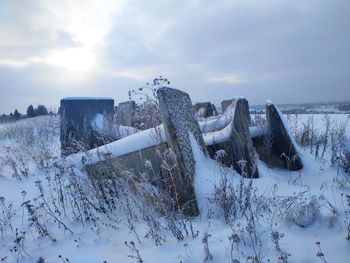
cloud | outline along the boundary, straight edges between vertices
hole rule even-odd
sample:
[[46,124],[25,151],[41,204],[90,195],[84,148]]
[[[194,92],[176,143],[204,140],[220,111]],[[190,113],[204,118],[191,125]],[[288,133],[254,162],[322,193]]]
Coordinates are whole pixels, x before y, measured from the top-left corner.
[[[267,98],[280,102],[350,100],[350,94],[347,90],[350,84],[350,36],[348,32],[350,5],[349,0],[307,0],[303,2],[270,0],[265,1],[183,0],[146,1],[82,0],[71,1],[65,0],[27,1],[14,0],[0,2],[0,88],[1,94],[0,111],[12,111],[19,103],[14,99],[22,88],[21,103],[28,104],[41,100],[45,103],[58,104],[60,97],[75,95],[113,96],[118,100],[126,99],[128,89],[142,86],[156,76],[161,75],[168,77],[175,87],[189,92],[193,100],[219,100],[238,95],[246,96],[253,103],[261,103]],[[23,90],[30,88],[30,95]]]
[[239,75],[237,74],[224,74],[226,75],[218,76],[213,76],[208,78],[207,81],[210,82],[219,83],[236,84],[240,84],[246,81]]
[[[104,40],[113,22],[112,18],[118,11],[122,5],[122,1],[114,1],[104,0],[102,3],[97,0],[82,0],[70,1],[66,0],[56,1],[52,0],[42,1],[37,0],[31,1],[22,1],[14,0],[5,4],[5,8],[2,13],[6,13],[4,26],[0,30],[0,37],[4,40],[1,45],[0,58],[1,64],[11,66],[25,66],[40,63],[59,67],[70,70],[83,70],[90,69],[93,65],[99,49],[104,45]],[[17,23],[15,19],[19,20]]]

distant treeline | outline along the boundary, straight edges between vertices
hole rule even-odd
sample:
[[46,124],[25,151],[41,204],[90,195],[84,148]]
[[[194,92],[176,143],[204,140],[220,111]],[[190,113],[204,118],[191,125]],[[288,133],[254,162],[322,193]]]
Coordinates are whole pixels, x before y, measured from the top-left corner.
[[24,114],[20,113],[16,108],[14,111],[15,112],[8,114],[10,115],[2,114],[0,117],[0,122],[9,122],[16,121],[22,119],[35,117],[40,116],[48,115],[52,115],[55,113],[52,111],[48,111],[47,107],[44,105],[39,105],[35,108],[31,105],[27,107],[26,114]]

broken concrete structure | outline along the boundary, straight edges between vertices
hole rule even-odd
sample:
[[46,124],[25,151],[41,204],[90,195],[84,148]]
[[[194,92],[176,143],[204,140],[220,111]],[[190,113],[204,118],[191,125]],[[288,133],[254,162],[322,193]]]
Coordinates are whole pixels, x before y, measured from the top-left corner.
[[235,101],[240,99],[244,99],[244,105],[246,114],[246,118],[247,118],[250,126],[251,122],[249,107],[248,101],[245,98],[237,97],[232,99],[226,100],[225,100],[221,102],[222,112],[225,113],[229,106],[234,105]]
[[120,103],[119,104],[117,107],[116,120],[117,125],[126,126],[130,126],[130,127],[134,125],[134,121],[136,108],[136,104],[135,101],[129,101]]
[[225,113],[225,112],[229,106],[230,106],[235,103],[236,98],[232,98],[234,99],[223,100],[221,103],[221,108],[223,113]]
[[214,140],[212,144],[208,146],[208,150],[212,158],[217,158],[217,153],[222,150],[226,153],[221,158],[220,162],[227,166],[232,167],[243,176],[250,178],[258,178],[259,176],[256,161],[255,151],[253,145],[250,135],[249,128],[249,122],[247,109],[249,109],[247,99],[239,98],[236,100],[232,100],[232,105],[230,105],[232,112],[232,119],[228,126],[227,131],[222,133],[229,133],[223,140],[220,131],[215,131],[214,134],[209,134],[204,136],[213,136],[215,139],[215,133],[220,135],[216,136],[222,138]]
[[[137,174],[143,173],[147,170],[145,167],[145,161],[147,161],[147,166],[151,166],[153,176],[159,179],[158,185],[163,185],[165,189],[169,191],[176,203],[177,209],[190,216],[198,215],[198,208],[194,191],[195,161],[192,150],[191,141],[191,136],[205,155],[207,155],[202,134],[196,120],[189,95],[181,91],[165,87],[159,89],[157,93],[163,119],[163,125],[152,129],[147,130],[112,143],[114,147],[122,146],[124,142],[130,140],[133,136],[135,140],[143,138],[143,141],[139,143],[139,149],[130,152],[126,150],[120,154],[110,154],[107,158],[96,163],[87,165],[87,171],[91,176],[99,178],[107,178],[112,175],[121,175],[120,171],[128,169]],[[168,148],[170,148],[175,160],[166,160],[169,161],[166,165],[162,162],[168,157],[165,156]],[[168,167],[169,162],[174,162]]]
[[278,167],[287,169],[295,171],[302,169],[303,165],[301,160],[300,155],[297,150],[297,146],[287,126],[281,113],[275,105],[270,102],[266,102],[266,115],[267,121],[266,132],[261,136],[254,138],[254,144],[261,159],[269,165],[273,167]]
[[194,111],[196,115],[196,117],[205,118],[206,118],[217,115],[218,114],[216,109],[215,105],[209,102],[202,102],[200,103],[196,103],[194,106]]
[[177,90],[169,88],[162,88],[157,91],[160,107],[163,117],[163,121],[166,139],[168,144],[175,154],[179,171],[175,177],[171,179],[174,185],[172,191],[173,195],[177,197],[177,203],[186,214],[194,214],[198,213],[198,209],[193,187],[195,172],[195,161],[192,149],[190,136],[193,136],[196,142],[206,155],[206,152],[203,137],[193,111],[191,99],[187,93]]
[[[179,90],[163,87],[157,91],[163,124],[155,128],[144,130],[107,145],[89,151],[86,156],[93,157],[90,162],[86,162],[85,166],[90,176],[97,179],[121,176],[127,171],[137,175],[147,176],[151,183],[169,192],[176,204],[176,208],[188,215],[193,216],[198,214],[198,207],[194,189],[194,179],[196,172],[196,162],[192,147],[195,142],[204,155],[217,159],[223,164],[234,169],[243,176],[250,178],[259,178],[259,172],[257,166],[257,156],[269,164],[270,160],[264,154],[269,151],[264,148],[266,142],[270,139],[270,152],[273,157],[271,165],[292,170],[302,169],[302,163],[295,144],[284,123],[283,118],[276,107],[272,103],[267,104],[267,127],[249,127],[250,123],[249,107],[247,99],[241,98],[231,100],[231,104],[225,106],[225,114],[197,122],[189,95]],[[61,115],[64,121],[67,115]]]
[[93,121],[97,114],[103,114],[107,120],[113,121],[114,109],[114,100],[110,98],[80,97],[63,98],[60,103],[60,114],[61,120],[60,129],[61,155],[64,156],[83,150],[91,149],[97,147],[106,143],[106,141],[94,132],[91,126],[91,122]]

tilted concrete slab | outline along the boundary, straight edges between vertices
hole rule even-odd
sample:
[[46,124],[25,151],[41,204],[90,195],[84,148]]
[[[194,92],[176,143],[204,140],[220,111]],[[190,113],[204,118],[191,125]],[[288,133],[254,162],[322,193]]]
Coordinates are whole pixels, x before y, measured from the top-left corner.
[[[225,150],[225,155],[220,158],[222,163],[227,166],[232,167],[243,176],[250,178],[258,178],[259,176],[256,161],[256,157],[253,143],[250,136],[248,115],[247,108],[249,111],[249,108],[247,100],[243,98],[239,98],[236,100],[232,101],[234,108],[234,112],[232,120],[222,135],[217,131],[215,132],[218,138],[213,140],[213,144],[208,146],[208,150],[212,158],[216,158],[217,151]],[[204,135],[204,137],[209,136],[211,135]],[[227,135],[227,129],[229,133]]]
[[192,134],[195,140],[205,155],[208,153],[205,147],[203,137],[194,113],[191,100],[188,94],[182,91],[165,87],[158,89],[157,93],[162,114],[166,138],[169,146],[175,153],[179,170],[176,177],[172,178],[174,184],[172,187],[171,191],[176,200],[180,209],[187,215],[196,215],[199,213],[196,199],[194,191],[195,161],[191,145],[190,134]]
[[210,116],[215,116],[217,115],[217,111],[215,105],[209,102],[199,102],[201,103],[196,103],[194,106],[194,110],[196,117],[205,118],[212,117]]
[[269,102],[266,105],[266,114],[267,122],[265,134],[257,137],[253,139],[254,144],[256,148],[260,158],[271,167],[281,168],[288,169],[294,171],[299,170],[303,168],[303,164],[301,158],[301,154],[298,152],[296,143],[293,138],[285,121],[283,116],[276,106],[273,103]]

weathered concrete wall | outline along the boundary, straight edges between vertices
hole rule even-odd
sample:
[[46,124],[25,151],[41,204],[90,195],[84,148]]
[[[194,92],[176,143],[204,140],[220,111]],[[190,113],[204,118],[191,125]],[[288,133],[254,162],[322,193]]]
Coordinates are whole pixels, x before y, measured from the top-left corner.
[[229,106],[235,103],[236,99],[228,99],[230,100],[225,100],[221,102],[221,104],[222,112],[224,113],[228,107]]
[[[195,173],[195,162],[192,150],[190,137],[192,133],[195,140],[204,153],[207,154],[202,135],[195,117],[191,101],[189,95],[181,91],[165,87],[159,89],[157,93],[163,118],[166,143],[144,149],[121,156],[115,157],[86,167],[89,174],[95,178],[109,178],[122,175],[122,171],[129,170],[133,171],[136,175],[146,171],[150,176],[154,178],[154,183],[166,190],[171,194],[175,201],[179,210],[183,213],[190,216],[198,215],[199,212],[193,186]],[[171,170],[165,168],[161,161],[164,160],[164,153],[168,148],[170,147],[175,159],[170,158]],[[152,169],[145,167],[145,160],[152,164]],[[160,152],[162,156],[158,156]]]
[[232,121],[229,125],[231,125],[229,140],[225,142],[212,145],[208,145],[208,150],[211,157],[215,159],[216,152],[220,150],[224,150],[226,154],[220,158],[222,163],[227,166],[232,167],[238,172],[242,175],[249,178],[258,178],[259,175],[256,162],[256,158],[253,143],[250,137],[249,126],[249,121],[247,117],[250,113],[246,111],[249,109],[247,99],[240,98],[235,101],[235,110]]
[[[194,110],[195,114],[199,117],[206,118],[217,115],[217,111],[215,105],[209,102],[202,102],[200,103],[196,103],[194,106]],[[203,109],[203,112],[199,112],[202,111]]]
[[225,113],[226,109],[231,105],[234,104],[236,100],[242,99],[243,101],[242,103],[244,104],[246,115],[247,120],[248,118],[249,127],[251,124],[251,119],[249,109],[249,104],[247,100],[243,98],[235,98],[233,99],[225,100],[221,102],[221,105],[223,113]]
[[167,143],[162,143],[158,145],[146,148],[138,151],[123,155],[100,162],[96,164],[86,166],[86,169],[89,175],[90,176],[96,179],[106,179],[113,178],[117,176],[123,176],[123,172],[128,171],[132,172],[136,175],[140,175],[146,173],[148,178],[152,184],[165,189],[165,184],[161,166],[162,164],[163,153],[168,149]]
[[270,130],[272,137],[272,154],[276,156],[280,156],[284,167],[291,170],[298,170],[302,169],[303,165],[298,152],[294,144],[293,143],[293,139],[287,129],[289,129],[285,125],[280,114],[280,113],[275,105],[271,103],[266,103],[266,113],[268,128]]
[[258,154],[260,159],[264,161],[269,167],[276,168],[280,168],[292,170],[300,170],[303,166],[302,161],[298,152],[294,144],[293,139],[286,126],[282,119],[283,118],[275,105],[271,103],[266,104],[267,125],[265,128],[265,132],[259,136],[253,138],[253,142]]
[[102,114],[112,121],[114,113],[114,100],[107,98],[66,98],[61,100],[60,105],[60,116],[61,120],[60,129],[61,155],[65,156],[82,150],[82,146],[86,149],[91,149],[101,145],[104,143],[91,128],[91,121],[95,118],[96,114]]
[[195,161],[192,150],[190,138],[190,132],[205,155],[207,154],[202,135],[194,113],[191,100],[188,94],[179,90],[163,87],[158,90],[157,93],[161,110],[163,117],[163,123],[168,144],[176,155],[179,171],[173,179],[174,183],[172,194],[181,210],[188,215],[197,215],[199,212],[194,191]]
[[[259,137],[254,138],[254,145],[249,131],[250,119],[248,100],[241,98],[229,101],[235,108],[230,120],[224,128],[226,133],[224,137],[219,134],[221,130],[217,132],[221,143],[210,142],[214,144],[205,147],[202,133],[198,124],[190,98],[188,94],[179,90],[163,87],[158,90],[157,94],[163,121],[166,143],[163,135],[161,142],[157,145],[146,148],[130,153],[91,165],[86,166],[89,175],[96,179],[108,179],[117,176],[123,176],[124,171],[131,171],[136,175],[146,173],[152,184],[168,191],[174,199],[179,210],[188,216],[194,216],[199,214],[194,188],[195,164],[191,143],[191,135],[205,155],[209,154],[213,159],[217,150],[224,150],[227,154],[220,158],[222,163],[233,168],[245,177],[252,178],[259,177],[254,146],[256,146],[259,153],[267,153],[266,149],[260,147],[268,134],[264,133]],[[272,138],[272,153],[278,166],[294,170],[302,169],[302,164],[296,149],[276,107],[272,104],[268,104],[266,109],[268,125]],[[91,107],[91,101],[86,105],[73,110],[78,105],[72,102],[61,102],[61,106],[64,111],[62,118],[73,120],[83,120],[81,124],[73,126],[74,138],[78,133],[85,134],[79,127],[84,127],[97,112],[99,106]],[[171,170],[164,168],[163,160],[166,152],[169,152],[169,147],[173,153],[171,156],[176,156],[171,161]],[[113,105],[107,109],[113,111]],[[285,154],[286,158],[281,158],[281,154]],[[89,110],[82,110],[88,106]],[[226,125],[226,121],[221,121]]]
[[117,108],[117,113],[116,122],[118,125],[125,126],[129,126],[129,127],[133,126],[134,122],[135,113],[136,109],[136,105],[135,101],[129,101],[120,103],[119,104]]

